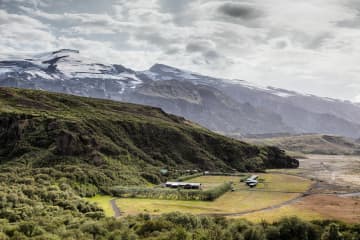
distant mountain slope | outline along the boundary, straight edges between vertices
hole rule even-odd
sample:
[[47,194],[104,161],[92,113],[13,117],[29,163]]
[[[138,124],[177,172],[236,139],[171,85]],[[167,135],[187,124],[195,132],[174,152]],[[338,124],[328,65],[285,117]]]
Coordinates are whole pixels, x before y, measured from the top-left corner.
[[257,171],[272,167],[298,167],[298,161],[287,156],[279,149],[275,147],[259,147],[242,142],[219,135],[179,117],[168,114],[156,108],[124,103],[30,90],[23,90],[8,88],[0,88],[0,165],[5,166],[24,166],[35,169],[40,168],[54,169],[68,174],[69,178],[73,179],[77,189],[98,188],[103,189],[112,185],[127,184],[144,184],[148,181],[154,181],[160,177],[159,169],[164,168],[175,170],[195,169],[206,170],[227,171],[234,169],[241,171]]
[[[281,116],[282,120],[286,125],[295,130],[294,133],[316,133],[345,136],[355,138],[359,138],[359,118],[356,117],[356,114],[360,109],[357,105],[349,102],[337,100],[331,100],[310,95],[305,95],[284,90],[271,88],[267,90],[232,83],[230,84],[222,84],[219,88],[226,94],[239,102],[249,102],[255,107],[268,109]],[[318,102],[318,108],[310,104],[306,104],[306,102]],[[352,116],[351,118],[346,116]]]
[[214,78],[187,71],[161,64],[155,64],[147,71],[135,71],[118,64],[107,65],[84,58],[77,50],[63,49],[55,52],[40,54],[29,59],[10,61],[0,61],[0,86],[5,86],[46,90],[83,96],[117,100],[144,104],[162,108],[167,112],[183,116],[212,130],[227,134],[235,134],[239,135],[288,132],[293,134],[302,133],[316,133],[345,136],[359,139],[360,133],[360,106],[350,102],[318,97],[270,87],[260,87],[245,81]]
[[241,133],[249,132],[253,133],[276,132],[284,131],[291,132],[294,130],[284,124],[280,116],[264,109],[256,108],[248,103],[238,103],[218,89],[211,86],[200,84],[194,84],[190,82],[184,82],[177,80],[169,80],[167,81],[159,81],[149,82],[141,85],[134,91],[132,91],[125,95],[124,100],[130,102],[154,106],[164,109],[167,112],[182,116],[195,121],[204,126],[214,131],[226,133],[232,132]]
[[360,155],[360,143],[354,140],[347,138],[338,136],[324,135],[298,135],[296,136],[287,136],[264,138],[244,138],[243,140],[256,144],[260,144],[271,145],[276,146],[289,151],[295,152],[299,152],[307,154],[319,154],[342,155]]

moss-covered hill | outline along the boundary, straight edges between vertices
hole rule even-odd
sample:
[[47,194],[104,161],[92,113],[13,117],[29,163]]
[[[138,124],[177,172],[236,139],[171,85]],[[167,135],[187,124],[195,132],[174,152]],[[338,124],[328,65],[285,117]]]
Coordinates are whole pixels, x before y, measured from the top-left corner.
[[167,114],[156,108],[124,103],[30,90],[24,90],[8,88],[0,88],[0,161],[2,169],[10,167],[22,168],[32,172],[45,172],[57,179],[70,179],[74,188],[88,192],[103,190],[110,185],[124,185],[145,184],[149,181],[156,182],[160,178],[159,170],[164,167],[175,170],[188,169],[215,170],[223,170],[236,169],[242,171],[252,171],[275,167],[298,167],[297,160],[290,158],[277,148],[273,147],[259,147],[221,136],[176,116]]

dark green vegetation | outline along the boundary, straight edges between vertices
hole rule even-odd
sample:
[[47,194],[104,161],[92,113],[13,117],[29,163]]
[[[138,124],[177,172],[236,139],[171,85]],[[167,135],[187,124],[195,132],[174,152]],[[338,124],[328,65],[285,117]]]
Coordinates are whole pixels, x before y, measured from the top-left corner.
[[197,173],[188,175],[183,175],[175,179],[174,181],[180,182],[184,182],[197,177],[203,176],[204,174],[202,171],[201,173]]
[[359,142],[349,138],[337,136],[313,134],[314,135],[302,135],[288,136],[265,138],[248,138],[243,140],[256,144],[269,145],[276,146],[291,152],[297,152],[307,154],[314,154],[337,155],[360,155],[360,144]]
[[259,171],[272,167],[298,167],[297,160],[290,158],[277,148],[273,147],[259,147],[221,136],[188,122],[182,118],[167,114],[156,108],[130,104],[50,93],[40,91],[0,88],[0,157],[1,167],[19,168],[21,172],[28,172],[29,176],[33,176],[35,171],[46,171],[56,181],[63,180],[82,195],[90,196],[100,191],[107,192],[109,186],[120,185],[140,185],[149,182],[157,184],[164,178],[160,173],[160,168],[181,169],[224,170],[236,169],[240,171]]
[[15,225],[1,220],[0,231],[0,239],[36,239],[51,240],[68,239],[87,240],[91,239],[96,240],[123,240],[127,239],[132,240],[142,239],[177,240],[321,240],[358,240],[360,236],[360,225],[348,225],[337,222],[323,221],[304,222],[297,218],[285,218],[277,222],[270,224],[266,222],[255,224],[242,220],[226,220],[225,218],[215,217],[196,216],[177,212],[163,215],[153,218],[148,215],[141,215],[134,217],[128,217],[118,220],[111,218],[106,218],[95,220],[64,217],[65,218],[42,218],[39,222],[27,221]]
[[110,188],[110,194],[116,197],[137,198],[150,198],[172,200],[191,200],[208,201],[212,201],[219,197],[225,193],[231,190],[232,184],[230,183],[223,183],[211,189],[203,190],[192,190],[180,189],[158,188],[148,188],[134,187],[130,188],[124,187],[116,187]]
[[[226,171],[234,168],[240,170],[263,170],[268,167],[296,167],[298,162],[274,147],[258,147],[218,135],[175,116],[167,114],[158,109],[149,107],[35,91],[0,88],[0,239],[183,239],[187,239],[191,233],[198,239],[221,239],[222,234],[231,234],[231,226],[236,223],[205,217],[201,218],[183,215],[167,215],[154,219],[144,216],[117,220],[105,218],[102,210],[95,206],[84,201],[80,196],[90,196],[99,192],[107,192],[113,186],[145,185],[150,182],[157,183],[167,178],[159,173],[165,165],[171,169],[197,169]],[[246,223],[246,230],[260,227]],[[245,236],[240,230],[234,230]]]

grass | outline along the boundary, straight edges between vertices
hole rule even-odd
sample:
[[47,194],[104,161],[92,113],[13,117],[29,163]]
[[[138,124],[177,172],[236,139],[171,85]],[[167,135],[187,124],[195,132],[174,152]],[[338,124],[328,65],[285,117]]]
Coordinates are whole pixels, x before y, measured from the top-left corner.
[[118,206],[125,215],[132,215],[142,213],[158,214],[172,212],[176,211],[195,214],[222,214],[237,213],[245,211],[260,209],[285,202],[296,197],[302,192],[306,191],[311,184],[310,180],[304,179],[299,177],[280,174],[259,174],[260,179],[264,179],[264,183],[259,184],[259,187],[251,190],[243,183],[240,183],[240,177],[222,176],[202,176],[190,180],[193,182],[199,182],[203,183],[205,188],[213,187],[226,181],[234,181],[235,192],[229,192],[212,202],[196,201],[183,201],[169,200],[147,199],[133,199],[123,198],[116,201]]
[[[235,192],[228,192],[218,199],[212,202],[198,201],[183,201],[169,200],[147,199],[131,199],[125,198],[116,200],[116,203],[125,215],[134,215],[142,213],[148,213],[154,215],[178,211],[183,213],[200,214],[215,214],[243,212],[250,210],[259,209],[279,204],[296,197],[302,192],[306,191],[310,186],[312,182],[310,180],[299,177],[282,174],[270,173],[265,174],[259,174],[260,179],[264,183],[259,183],[258,187],[251,190],[239,181],[242,177],[224,176],[202,176],[191,179],[192,182],[199,182],[203,183],[205,189],[217,186],[223,182],[230,181],[234,182]],[[266,210],[229,218],[244,218],[250,221],[258,223],[264,220],[271,222],[277,221],[284,217],[296,216],[304,220],[316,220],[324,218],[322,214],[315,211],[300,207],[296,204],[286,205],[276,209]],[[113,212],[109,202],[113,197],[97,195],[96,197],[90,198],[88,200],[96,203],[105,210],[106,216],[113,216]]]
[[101,195],[97,195],[95,196],[90,198],[86,198],[84,199],[91,203],[96,203],[98,207],[101,207],[104,211],[104,212],[107,217],[111,217],[115,215],[114,214],[112,207],[110,203],[110,200],[114,198],[111,196]]
[[241,217],[232,217],[235,218],[244,218],[252,222],[259,223],[265,220],[266,221],[271,223],[279,220],[282,218],[287,217],[296,216],[302,219],[303,220],[311,221],[312,220],[319,220],[324,219],[322,215],[316,212],[308,210],[305,210],[292,205],[288,205],[275,209],[262,211],[260,212],[252,213],[240,216]]
[[349,223],[359,223],[360,219],[360,208],[358,207],[360,203],[360,199],[352,198],[345,198],[336,196],[326,195],[319,195],[313,195],[303,198],[302,200],[291,205],[284,206],[280,208],[267,211],[263,211],[255,213],[249,214],[244,215],[239,217],[248,219],[250,221],[256,222],[260,222],[264,220],[268,222],[272,222],[277,221],[283,217],[296,216],[306,221],[315,220],[330,219],[343,221]]
[[203,187],[204,190],[212,188],[217,186],[225,182],[232,182],[235,184],[239,183],[240,179],[240,177],[234,176],[199,176],[201,177],[196,177],[189,180],[187,181],[193,182],[197,182],[202,183]]
[[222,182],[231,181],[234,183],[233,187],[237,190],[256,191],[278,192],[289,193],[301,193],[306,191],[309,187],[312,182],[307,179],[303,178],[284,174],[257,174],[259,177],[259,183],[257,187],[253,189],[250,189],[244,184],[239,181],[240,178],[235,176],[203,176],[191,179],[192,182],[198,182],[203,183],[205,189],[214,187],[222,183]]
[[230,193],[227,193],[218,199],[212,202],[196,201],[182,201],[168,200],[146,199],[119,199],[116,201],[121,210],[127,215],[132,215],[142,213],[146,213],[157,214],[173,212],[177,211],[182,212],[196,214],[219,214],[226,213],[224,214],[234,213],[267,207],[273,205],[289,200],[297,196],[297,194],[277,194],[275,197],[274,194],[261,192],[252,192],[248,193],[244,192],[234,192]]
[[350,223],[360,223],[360,198],[348,198],[336,196],[334,195],[318,194],[316,195],[312,195],[305,198],[301,201],[294,204],[295,207],[302,210],[312,212],[316,212],[325,217],[323,218],[330,219],[339,220]]

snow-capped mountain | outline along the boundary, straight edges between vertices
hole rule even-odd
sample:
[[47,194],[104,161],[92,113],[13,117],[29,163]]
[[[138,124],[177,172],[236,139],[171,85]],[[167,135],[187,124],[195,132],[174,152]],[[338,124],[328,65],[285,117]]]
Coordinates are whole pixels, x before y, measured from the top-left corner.
[[103,98],[124,101],[161,107],[168,112],[186,117],[213,130],[233,135],[273,133],[320,133],[341,135],[356,138],[360,137],[360,109],[359,105],[344,101],[314,96],[276,88],[258,86],[246,81],[215,78],[161,64],[156,64],[146,71],[135,71],[118,64],[103,64],[84,57],[77,50],[64,49],[57,51],[40,54],[28,58],[17,60],[0,61],[0,86],[39,89],[91,97]]
[[77,50],[63,49],[61,50],[37,55],[29,59],[9,61],[0,61],[0,81],[6,86],[21,87],[48,90],[50,91],[61,92],[91,97],[112,98],[120,100],[122,94],[126,89],[135,87],[144,82],[137,77],[135,72],[120,65],[107,65],[91,62],[91,60],[83,57]]

